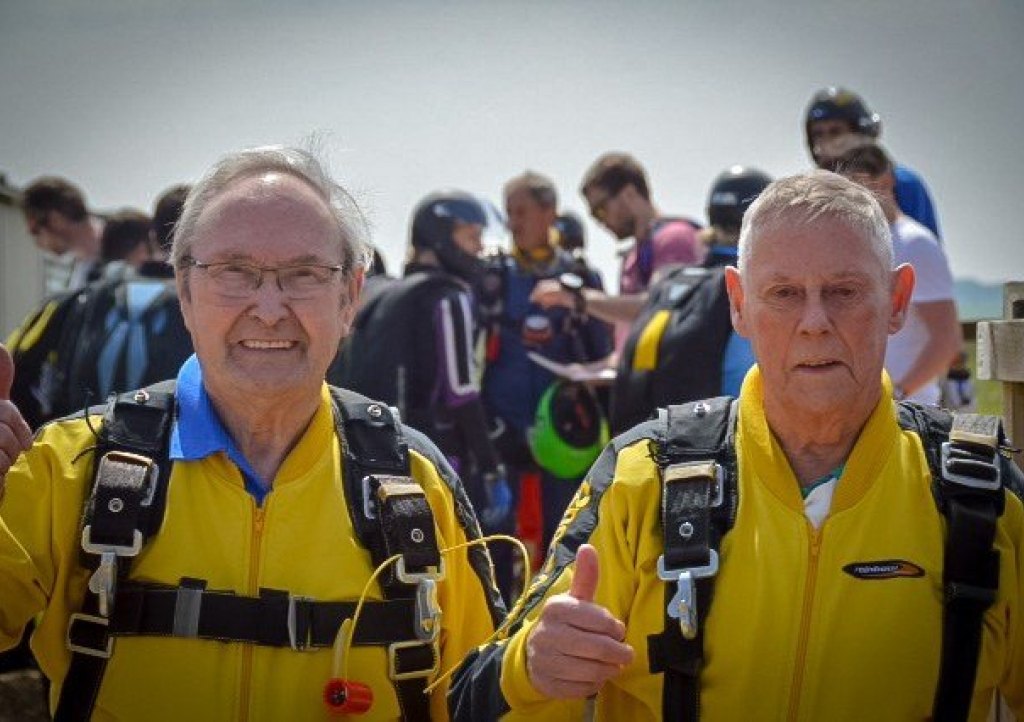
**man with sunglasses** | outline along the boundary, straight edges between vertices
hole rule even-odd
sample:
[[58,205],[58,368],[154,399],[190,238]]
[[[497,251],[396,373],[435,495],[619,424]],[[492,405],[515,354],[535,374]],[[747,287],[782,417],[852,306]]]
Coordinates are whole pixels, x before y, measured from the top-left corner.
[[445,719],[445,682],[429,695],[425,686],[493,631],[501,610],[486,548],[466,545],[481,533],[464,490],[437,448],[419,433],[399,423],[387,406],[324,384],[325,373],[351,324],[369,257],[363,213],[313,156],[301,151],[273,146],[230,154],[215,165],[189,194],[174,236],[171,256],[183,315],[197,351],[180,369],[175,386],[163,384],[117,396],[108,406],[45,425],[29,448],[28,430],[7,397],[12,375],[6,351],[0,353],[0,648],[11,646],[29,619],[41,615],[31,646],[52,686],[51,708],[57,720],[322,719],[332,712],[368,712],[368,719]]
[[68,276],[60,290],[74,290],[100,277],[100,239],[103,222],[88,213],[84,196],[79,188],[63,178],[52,176],[38,178],[26,188],[21,197],[21,205],[28,229],[40,250],[58,256],[69,254],[72,258]]
[[628,325],[645,301],[644,293],[660,270],[671,266],[699,264],[705,254],[697,235],[698,225],[687,219],[663,216],[653,204],[646,172],[635,158],[624,152],[610,152],[599,157],[587,171],[581,184],[580,191],[588,203],[591,215],[619,240],[634,239],[633,244],[623,258],[619,278],[619,298],[602,299],[602,318],[614,317],[617,322],[616,349],[620,348],[628,330]]

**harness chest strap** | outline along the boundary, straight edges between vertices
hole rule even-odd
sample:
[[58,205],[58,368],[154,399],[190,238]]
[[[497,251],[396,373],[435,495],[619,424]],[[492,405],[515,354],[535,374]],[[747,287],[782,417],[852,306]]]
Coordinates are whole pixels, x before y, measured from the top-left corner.
[[[87,506],[82,537],[84,556],[97,564],[82,611],[71,616],[67,638],[72,657],[55,720],[88,720],[117,636],[175,636],[288,647],[298,651],[332,646],[342,621],[353,616],[356,602],[325,602],[297,596],[283,590],[261,589],[257,598],[207,589],[205,580],[184,579],[175,587],[128,581],[130,562],[161,523],[171,465],[166,460],[173,405],[173,385],[115,398],[105,415],[93,490]],[[427,719],[430,704],[423,692],[427,679],[436,673],[440,661],[436,646],[441,624],[435,585],[444,575],[432,514],[422,488],[408,477],[408,451],[398,436],[400,426],[385,407],[334,389],[336,422],[345,457],[345,477],[358,491],[350,514],[359,519],[357,532],[375,560],[401,556],[382,585],[386,600],[366,602],[353,638],[355,645],[387,645],[389,676],[396,688],[404,719]]]

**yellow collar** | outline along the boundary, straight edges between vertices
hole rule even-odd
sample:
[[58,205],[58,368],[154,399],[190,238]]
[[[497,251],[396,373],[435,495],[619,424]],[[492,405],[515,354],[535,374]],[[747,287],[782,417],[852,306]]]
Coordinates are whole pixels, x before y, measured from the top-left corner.
[[[757,481],[763,484],[785,505],[802,514],[804,506],[798,481],[780,445],[768,426],[763,408],[763,379],[756,364],[748,373],[743,383],[740,395],[739,426],[737,437],[738,456],[746,472],[750,472]],[[882,390],[879,401],[864,426],[845,464],[843,473],[836,487],[830,514],[835,514],[853,506],[868,492],[887,460],[898,438],[895,405],[891,398],[891,380],[883,371]]]

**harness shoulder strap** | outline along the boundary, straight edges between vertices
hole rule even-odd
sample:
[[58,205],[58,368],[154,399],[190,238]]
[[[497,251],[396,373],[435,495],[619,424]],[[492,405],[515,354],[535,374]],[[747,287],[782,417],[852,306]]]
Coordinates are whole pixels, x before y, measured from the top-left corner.
[[113,397],[107,406],[95,453],[92,485],[83,516],[81,545],[85,566],[94,569],[81,612],[71,615],[68,632],[68,645],[72,653],[70,666],[62,688],[55,716],[57,722],[89,720],[114,642],[110,632],[110,621],[119,582],[126,580],[133,560],[149,537],[159,530],[164,515],[170,471],[168,449],[174,404],[174,382],[165,382],[146,389]]
[[993,547],[998,519],[1004,510],[1005,496],[1002,471],[1005,464],[999,450],[1007,444],[1001,421],[997,416],[952,413],[901,401],[899,408],[901,426],[919,434],[926,452],[933,479],[933,492],[937,505],[947,522],[943,573],[944,607],[940,670],[933,709],[933,719],[937,722],[953,722],[967,719],[970,711],[982,638],[984,612],[995,602],[999,585],[999,552]]
[[436,599],[436,582],[445,575],[431,509],[421,486],[411,479],[408,446],[403,436],[401,423],[389,407],[347,390],[331,387],[339,436],[343,444],[344,480],[353,526],[362,544],[369,550],[375,567],[397,554],[402,557],[381,576],[381,587],[386,600],[416,598],[416,631],[419,641],[395,643],[389,646],[389,674],[394,684],[404,720],[429,720],[429,700],[424,693],[428,678],[439,668],[439,657],[436,646],[440,625],[440,611]]
[[659,448],[656,457],[662,476],[661,524],[664,541],[664,553],[657,563],[658,576],[666,583],[665,630],[648,638],[649,667],[652,673],[663,673],[662,719],[697,720],[699,713],[699,680],[703,661],[703,621],[712,601],[714,580],[718,570],[718,553],[722,538],[734,522],[738,499],[737,469],[734,444],[737,402],[729,397],[717,398],[668,407],[664,417],[667,428],[664,444]]

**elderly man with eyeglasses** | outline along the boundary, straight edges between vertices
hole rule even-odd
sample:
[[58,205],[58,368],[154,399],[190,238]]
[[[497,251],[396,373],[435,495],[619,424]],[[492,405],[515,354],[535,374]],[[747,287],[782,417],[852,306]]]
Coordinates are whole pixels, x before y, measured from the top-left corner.
[[183,313],[197,352],[182,366],[176,381],[118,396],[105,407],[47,425],[30,445],[28,431],[7,396],[12,376],[6,351],[0,352],[0,587],[0,649],[15,643],[28,620],[42,614],[32,644],[43,671],[52,682],[51,707],[57,719],[325,719],[332,713],[365,713],[364,719],[446,719],[444,672],[491,633],[502,612],[490,565],[471,506],[446,461],[424,436],[402,425],[386,406],[326,385],[323,377],[353,317],[369,256],[362,213],[311,155],[275,146],[236,153],[221,160],[191,191],[175,233],[172,255]]

